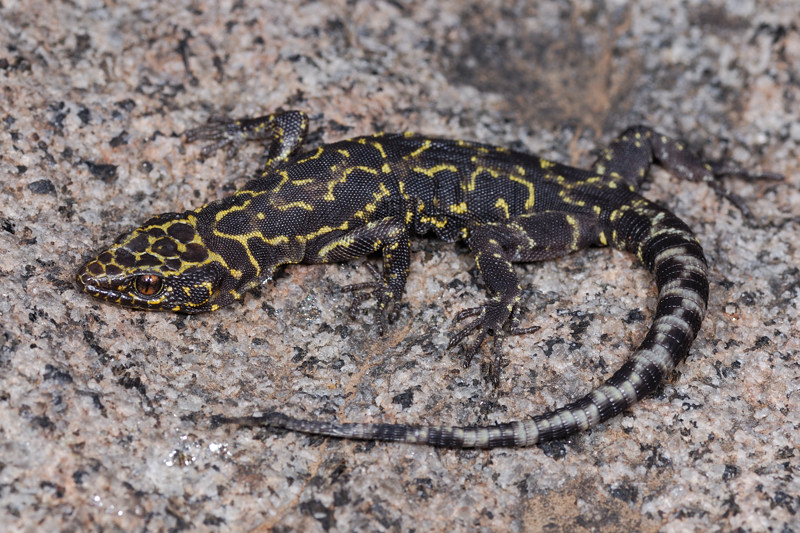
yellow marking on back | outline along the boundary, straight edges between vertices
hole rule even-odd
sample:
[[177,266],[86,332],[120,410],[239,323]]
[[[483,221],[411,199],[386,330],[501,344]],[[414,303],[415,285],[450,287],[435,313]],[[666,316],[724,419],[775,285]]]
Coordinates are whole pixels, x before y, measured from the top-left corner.
[[495,207],[502,210],[504,214],[504,218],[509,219],[510,217],[510,212],[508,203],[502,198],[497,198],[499,199],[495,202],[494,207]]
[[468,208],[466,202],[462,202],[458,204],[452,204],[449,208],[450,212],[458,214],[464,214],[468,212]]
[[588,204],[583,200],[577,200],[573,198],[570,194],[570,189],[563,189],[558,192],[559,196],[565,203],[581,207],[584,207]]
[[353,218],[367,221],[370,215],[377,209],[377,207],[383,199],[391,195],[391,193],[383,182],[379,182],[379,192],[373,194],[374,201],[367,204],[360,210],[353,214]]
[[440,220],[433,217],[427,216],[420,216],[420,222],[426,224],[430,224],[440,229],[444,229],[447,225],[447,220]]
[[241,205],[235,206],[230,206],[229,208],[218,211],[215,216],[215,222],[220,222],[223,218],[229,214],[236,212],[243,211],[248,209],[253,198],[251,198],[244,201]]
[[380,192],[373,194],[376,204],[383,199],[390,196],[391,193],[384,183],[380,181],[379,186]]
[[283,235],[278,236],[270,238],[266,238],[259,234],[259,238],[264,242],[269,245],[276,246],[282,244],[286,244],[289,242],[289,238],[287,236]]
[[[290,181],[290,179],[288,174],[285,170],[281,170],[276,172],[281,176],[281,181],[269,192],[272,194],[278,193],[283,186]],[[263,192],[258,194],[264,194]]]
[[324,151],[323,147],[318,147],[314,153],[304,158],[297,161],[298,164],[306,163],[306,162],[317,159],[323,155]]
[[433,179],[438,172],[447,171],[456,172],[458,171],[457,167],[451,164],[440,164],[433,167],[427,168],[420,167],[416,167],[412,168],[412,171],[425,175]]
[[300,201],[296,201],[294,202],[290,202],[286,204],[280,205],[274,205],[275,208],[281,211],[285,211],[294,208],[300,208],[307,211],[313,211],[314,207],[310,204],[306,202]]
[[[330,180],[327,184],[327,193],[324,195],[323,200],[328,201],[335,201],[336,199],[333,191],[336,186],[346,182],[349,175],[356,170],[360,170],[373,175],[377,175],[378,171],[371,167],[359,165],[346,168],[339,178]],[[335,168],[331,170],[335,170]]]
[[535,185],[532,183],[513,174],[509,176],[509,180],[524,185],[528,190],[528,196],[526,200],[524,205],[525,209],[529,210],[533,208],[535,203]]
[[461,184],[461,188],[466,192],[472,192],[476,190],[476,177],[485,172],[493,178],[497,178],[501,175],[497,170],[479,165],[475,169],[470,175],[469,180]]
[[410,157],[415,158],[417,157],[426,150],[430,148],[431,144],[431,140],[427,139],[425,139],[420,147],[415,150],[411,152]]
[[378,141],[374,141],[370,144],[378,150],[380,154],[383,159],[388,159],[388,157],[381,143],[377,142]]

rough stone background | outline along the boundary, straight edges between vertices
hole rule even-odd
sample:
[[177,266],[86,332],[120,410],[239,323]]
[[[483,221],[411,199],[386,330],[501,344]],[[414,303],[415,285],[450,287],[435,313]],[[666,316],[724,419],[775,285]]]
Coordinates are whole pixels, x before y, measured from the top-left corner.
[[[417,0],[304,2],[96,1],[57,2],[1,0],[0,19],[0,523],[5,530],[54,531],[272,530],[277,531],[800,531],[800,416],[798,227],[800,223],[800,31],[795,1],[502,2]],[[724,157],[749,169],[782,172],[785,182],[725,181],[754,211],[750,221],[706,185],[682,182],[657,169],[646,196],[668,205],[696,231],[710,259],[712,290],[708,317],[685,365],[658,393],[602,427],[563,442],[522,450],[460,451],[323,439],[267,429],[211,428],[206,417],[216,413],[247,414],[277,407],[292,415],[344,420],[484,424],[528,416],[576,399],[611,375],[644,336],[653,310],[655,292],[650,275],[627,254],[600,248],[547,263],[523,266],[528,323],[541,325],[539,333],[510,339],[505,380],[496,391],[484,381],[478,363],[466,369],[446,345],[456,311],[481,302],[480,280],[465,248],[418,240],[406,299],[389,334],[377,339],[370,314],[351,322],[340,285],[369,279],[364,264],[288,268],[275,284],[220,312],[194,317],[133,311],[99,303],[75,290],[73,272],[92,252],[157,212],[184,210],[227,194],[257,169],[264,150],[252,145],[230,160],[222,153],[201,162],[198,146],[183,146],[179,133],[216,114],[251,115],[281,108],[302,108],[313,117],[312,145],[378,130],[409,130],[507,145],[577,165],[589,165],[592,151],[630,124],[642,122],[684,139],[709,159]]]

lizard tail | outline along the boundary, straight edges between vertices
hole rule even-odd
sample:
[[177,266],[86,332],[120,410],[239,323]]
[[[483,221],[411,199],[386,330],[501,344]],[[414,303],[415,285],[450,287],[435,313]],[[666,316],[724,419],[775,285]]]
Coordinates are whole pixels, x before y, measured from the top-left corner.
[[527,446],[562,438],[593,427],[615,416],[655,390],[658,386],[686,356],[703,320],[707,305],[709,286],[706,261],[700,244],[686,225],[671,213],[647,202],[640,208],[610,214],[610,227],[615,230],[613,244],[618,248],[633,252],[654,273],[658,291],[657,307],[653,323],[643,341],[630,358],[608,381],[584,397],[563,407],[529,419],[488,426],[420,426],[397,424],[340,423],[298,419],[274,412],[252,417],[215,417],[215,422],[256,426],[268,426],[312,434],[351,439],[393,441],[453,448],[483,448]]

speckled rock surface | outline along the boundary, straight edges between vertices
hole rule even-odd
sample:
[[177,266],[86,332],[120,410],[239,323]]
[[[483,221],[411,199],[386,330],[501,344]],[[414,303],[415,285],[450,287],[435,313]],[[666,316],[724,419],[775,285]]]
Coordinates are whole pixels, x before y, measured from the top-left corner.
[[[604,2],[445,2],[190,2],[2,1],[0,15],[0,524],[7,530],[54,531],[274,530],[279,531],[800,531],[800,369],[798,235],[800,228],[800,37],[796,2]],[[650,275],[627,254],[599,248],[547,263],[523,266],[528,322],[542,326],[538,333],[510,339],[504,383],[496,391],[484,381],[478,363],[464,370],[457,354],[445,350],[453,316],[483,298],[472,260],[462,247],[417,240],[407,293],[391,332],[377,339],[370,314],[352,322],[339,286],[368,279],[364,263],[287,268],[274,284],[219,312],[195,317],[132,311],[102,304],[75,291],[73,272],[92,252],[157,212],[183,210],[226,194],[258,168],[262,150],[253,145],[231,160],[221,153],[201,162],[197,146],[184,146],[178,134],[216,114],[245,115],[296,107],[313,116],[311,145],[379,130],[408,130],[506,145],[577,165],[591,163],[590,151],[639,121],[685,139],[708,158],[726,157],[745,167],[785,173],[784,183],[727,180],[753,211],[752,222],[702,184],[683,183],[658,170],[646,195],[669,206],[696,231],[710,260],[712,289],[708,318],[681,371],[654,396],[588,434],[536,448],[464,451],[322,439],[278,431],[211,427],[207,416],[280,408],[289,414],[340,420],[485,424],[528,416],[575,399],[610,376],[643,337],[653,310],[655,291]]]

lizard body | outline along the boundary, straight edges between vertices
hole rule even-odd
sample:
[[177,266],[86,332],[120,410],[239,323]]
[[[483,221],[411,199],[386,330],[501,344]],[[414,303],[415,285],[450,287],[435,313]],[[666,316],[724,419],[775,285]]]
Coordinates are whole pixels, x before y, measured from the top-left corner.
[[85,264],[76,275],[79,286],[90,295],[126,306],[192,313],[216,310],[270,279],[276,268],[284,264],[341,262],[379,251],[383,257],[382,273],[373,269],[374,281],[345,288],[356,291],[353,307],[373,296],[382,327],[387,307],[402,296],[410,262],[410,236],[432,235],[447,242],[466,239],[488,290],[484,305],[460,312],[456,320],[471,319],[451,337],[450,347],[474,337],[466,350],[467,364],[492,334],[493,378],[496,384],[500,376],[502,343],[507,334],[527,333],[536,328],[519,328],[520,285],[513,263],[547,260],[590,246],[610,246],[633,253],[654,275],[659,296],[653,323],[641,345],[607,382],[574,403],[525,420],[484,427],[413,426],[398,424],[351,424],[295,419],[276,412],[257,417],[217,418],[218,422],[274,426],[303,432],[349,438],[399,441],[451,447],[525,446],[564,437],[592,427],[616,415],[656,388],[686,356],[705,316],[708,298],[707,264],[701,246],[686,224],[666,209],[647,200],[637,192],[653,160],[684,179],[712,181],[715,172],[678,142],[642,126],[628,129],[603,150],[590,170],[578,169],[503,148],[469,142],[430,138],[410,133],[369,135],[325,145],[305,153],[300,150],[309,123],[304,113],[292,111],[251,119],[213,123],[187,132],[188,141],[211,140],[204,154],[226,146],[234,152],[240,143],[254,139],[271,141],[264,172],[231,196],[183,213],[168,213],[154,217]]

